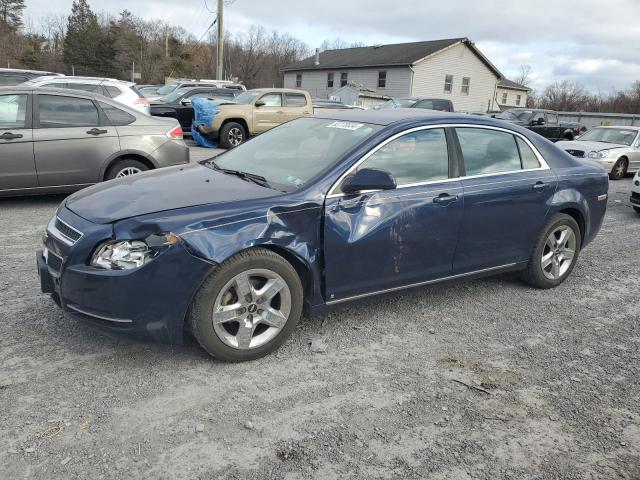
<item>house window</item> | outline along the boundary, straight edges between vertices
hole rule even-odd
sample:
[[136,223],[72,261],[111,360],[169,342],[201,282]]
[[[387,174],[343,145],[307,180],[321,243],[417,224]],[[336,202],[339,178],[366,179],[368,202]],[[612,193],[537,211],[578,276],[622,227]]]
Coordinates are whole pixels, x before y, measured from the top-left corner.
[[502,95],[502,102],[500,103],[505,104],[507,103],[508,93],[506,92],[505,91]]
[[470,86],[470,78],[468,77],[463,77],[462,81],[461,90],[461,94],[463,95],[467,95],[469,94]]
[[334,84],[334,73],[328,73],[327,76],[327,87],[329,88],[333,88]]
[[340,82],[340,86],[343,87],[347,85],[348,83],[348,74],[347,72],[343,72],[341,73]]
[[453,75],[447,75],[445,76],[444,93],[452,93],[453,81]]
[[386,88],[386,78],[387,72],[385,71],[379,71],[378,74],[378,88]]
[[521,96],[519,93],[516,97],[516,105],[519,106],[521,102]]
[[296,74],[296,87],[299,88],[302,86],[302,74]]

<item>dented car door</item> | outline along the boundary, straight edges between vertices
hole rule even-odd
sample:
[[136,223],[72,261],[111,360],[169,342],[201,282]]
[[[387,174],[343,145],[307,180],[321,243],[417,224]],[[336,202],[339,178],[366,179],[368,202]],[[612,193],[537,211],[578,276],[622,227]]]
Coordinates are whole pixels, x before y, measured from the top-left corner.
[[463,209],[463,191],[458,178],[450,178],[450,162],[444,128],[422,128],[395,136],[378,146],[353,167],[360,168],[375,168],[388,171],[396,178],[397,188],[390,190],[347,194],[341,193],[339,183],[326,199],[325,206],[324,243],[326,287],[326,298],[330,302],[445,277],[451,274]]

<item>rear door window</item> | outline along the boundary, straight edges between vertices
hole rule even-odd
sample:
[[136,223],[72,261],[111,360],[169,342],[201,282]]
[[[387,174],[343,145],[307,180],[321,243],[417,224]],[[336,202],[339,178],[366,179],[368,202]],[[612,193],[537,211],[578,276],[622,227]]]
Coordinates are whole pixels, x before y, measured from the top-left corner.
[[303,107],[307,105],[307,101],[305,95],[301,94],[291,93],[285,93],[286,107]]
[[74,90],[85,91],[94,93],[103,94],[103,89],[102,91],[101,85],[94,84],[74,83],[68,83],[67,88]]
[[505,132],[487,129],[473,128],[456,128],[456,131],[464,160],[466,175],[469,176],[516,171],[521,169],[521,163],[520,156],[514,135]]
[[119,88],[112,86],[107,85],[103,86],[109,97],[114,98],[119,96],[123,93],[122,92]]
[[37,95],[39,112],[39,123],[41,128],[58,128],[88,126],[99,126],[99,117],[97,108],[91,100],[87,99],[63,96],[47,95]]
[[136,117],[123,110],[106,103],[99,102],[100,107],[104,113],[107,117],[111,125],[116,126],[122,126],[127,125],[133,123],[136,119]]
[[26,128],[26,123],[27,99],[27,95],[20,95],[10,94],[8,95],[0,95],[0,129],[5,129]]

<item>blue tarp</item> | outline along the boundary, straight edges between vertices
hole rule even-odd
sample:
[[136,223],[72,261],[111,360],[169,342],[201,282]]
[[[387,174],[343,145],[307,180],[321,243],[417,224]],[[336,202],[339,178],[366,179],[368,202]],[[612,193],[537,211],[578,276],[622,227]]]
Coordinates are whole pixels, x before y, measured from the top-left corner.
[[200,125],[210,126],[213,120],[218,111],[218,103],[214,101],[203,98],[192,98],[192,106],[194,110],[194,120],[192,124],[191,131],[194,141],[200,146],[208,148],[217,148],[217,143],[209,140],[202,134],[198,131],[197,127]]

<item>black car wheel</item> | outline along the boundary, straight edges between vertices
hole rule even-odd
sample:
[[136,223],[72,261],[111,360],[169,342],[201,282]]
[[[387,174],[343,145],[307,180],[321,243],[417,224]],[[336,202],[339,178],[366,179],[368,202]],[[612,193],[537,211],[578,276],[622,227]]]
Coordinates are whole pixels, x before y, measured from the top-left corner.
[[626,158],[622,157],[616,163],[610,172],[609,176],[611,180],[619,180],[625,177],[627,170],[628,166],[628,162]]
[[189,325],[194,336],[202,347],[215,358],[227,361],[243,361],[257,359],[274,351],[288,338],[301,317],[303,302],[303,288],[296,270],[282,257],[267,249],[255,248],[238,254],[223,262],[205,281],[194,299],[189,317]]
[[119,178],[121,178],[139,173],[146,171],[148,168],[145,164],[137,160],[131,159],[123,159],[118,161],[113,165],[109,168],[105,176],[105,180],[109,180]]
[[523,280],[533,286],[544,289],[558,286],[570,275],[576,263],[581,247],[582,241],[580,229],[576,221],[571,216],[564,214],[556,214],[548,221],[539,237],[526,269],[522,274]]
[[238,146],[246,141],[246,132],[244,128],[241,124],[234,122],[229,122],[224,125],[221,129],[219,134],[220,146],[228,149],[233,148]]

